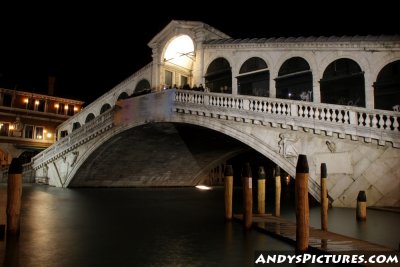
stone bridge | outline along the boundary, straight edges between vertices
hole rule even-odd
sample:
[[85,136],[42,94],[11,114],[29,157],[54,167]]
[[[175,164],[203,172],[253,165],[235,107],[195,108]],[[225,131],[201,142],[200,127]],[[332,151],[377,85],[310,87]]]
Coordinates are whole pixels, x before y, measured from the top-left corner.
[[[33,163],[37,180],[59,187],[78,186],[184,186],[196,185],[201,182],[203,172],[213,164],[243,151],[243,144],[263,154],[291,175],[295,177],[295,166],[298,154],[307,154],[310,167],[309,192],[318,199],[319,192],[320,163],[326,163],[328,168],[328,182],[329,196],[334,206],[353,206],[359,190],[366,190],[369,205],[399,205],[400,173],[398,166],[400,155],[400,116],[398,112],[372,110],[361,108],[263,97],[239,96],[179,90],[166,90],[161,92],[149,94],[117,101],[115,107],[98,116],[35,157]],[[179,139],[173,126],[181,124],[195,125],[213,130],[240,142],[228,142],[220,147],[207,147],[207,141],[202,143],[204,156],[196,158],[190,149]]]
[[318,200],[319,188],[320,163],[327,163],[329,197],[334,206],[354,206],[359,190],[366,190],[369,205],[400,206],[400,132],[400,97],[400,36],[369,36],[261,38],[235,39],[203,22],[173,20],[148,43],[152,53],[152,61],[93,102],[76,115],[58,127],[58,142],[35,157],[32,163],[37,181],[60,187],[77,186],[189,186],[201,183],[209,170],[246,150],[255,149],[294,177],[296,160],[299,154],[307,154],[310,167],[309,191]]

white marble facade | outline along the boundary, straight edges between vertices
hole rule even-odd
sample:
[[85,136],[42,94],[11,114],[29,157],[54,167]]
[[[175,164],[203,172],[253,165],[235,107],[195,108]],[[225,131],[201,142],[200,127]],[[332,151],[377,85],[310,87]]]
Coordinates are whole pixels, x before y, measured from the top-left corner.
[[[209,107],[200,107],[199,104],[208,104],[205,97],[190,93],[180,99],[174,108],[175,114],[161,119],[165,121],[190,123],[214,129],[242,141],[265,155],[294,176],[295,164],[298,154],[305,154],[309,156],[311,182],[310,189],[317,197],[319,170],[320,163],[325,162],[328,167],[328,187],[333,206],[354,206],[358,191],[364,189],[367,193],[369,205],[381,205],[400,206],[400,173],[396,167],[400,160],[400,137],[398,128],[399,113],[391,111],[377,113],[374,109],[374,85],[379,73],[386,65],[400,60],[400,36],[360,37],[336,37],[233,39],[222,32],[204,23],[195,21],[172,21],[149,42],[153,61],[102,96],[79,113],[59,126],[58,131],[68,131],[71,135],[73,123],[79,122],[83,127],[90,113],[97,118],[102,117],[100,110],[105,103],[114,108],[121,94],[132,95],[139,83],[144,79],[148,81],[153,92],[164,91],[167,71],[171,72],[171,82],[179,84],[185,76],[190,86],[204,85],[207,69],[214,60],[222,57],[228,61],[232,72],[232,91],[230,95],[238,97],[237,77],[244,62],[250,58],[257,57],[263,59],[267,65],[269,73],[269,98],[263,98],[266,102],[276,97],[275,80],[281,67],[286,60],[299,56],[309,64],[312,75],[312,91],[314,107],[313,112],[325,107],[321,101],[320,82],[327,67],[335,60],[344,58],[354,60],[362,70],[365,83],[365,108],[352,109],[344,119],[355,127],[324,122],[323,126],[317,128],[318,121],[299,123],[296,118],[286,121],[285,117],[267,119],[262,115],[252,116],[247,109],[236,113],[235,109],[210,111]],[[46,152],[35,157],[34,166],[38,177],[48,176],[50,184],[57,186],[66,186],[73,177],[74,169],[82,163],[87,155],[111,136],[128,128],[138,125],[138,121],[132,121],[123,127],[112,125],[96,130],[87,127],[79,131],[89,131],[93,136],[86,138],[72,136],[80,140],[68,147],[65,140],[63,145],[56,144]],[[169,44],[178,36],[187,35],[193,40],[194,52],[182,55],[191,58],[184,66],[175,66],[164,56]],[[363,114],[365,121],[355,119],[354,114]],[[293,114],[295,105],[285,102],[288,108]],[[250,103],[252,98],[242,97],[243,103]],[[360,124],[371,125],[371,130],[362,128]],[[316,114],[306,114],[300,113],[304,117],[312,117]],[[211,93],[208,99],[215,99]],[[101,126],[101,120],[95,124]],[[394,129],[389,133],[388,127]],[[340,110],[348,110],[345,106]],[[64,151],[56,150],[63,147]],[[328,109],[333,107],[326,105]]]

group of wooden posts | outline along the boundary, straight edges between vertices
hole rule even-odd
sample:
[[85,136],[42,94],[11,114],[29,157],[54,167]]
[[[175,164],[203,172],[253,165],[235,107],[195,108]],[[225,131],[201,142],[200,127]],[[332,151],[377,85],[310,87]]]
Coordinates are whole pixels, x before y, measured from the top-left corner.
[[21,209],[22,187],[22,166],[18,159],[13,159],[8,171],[7,192],[6,225],[0,225],[0,239],[3,239],[6,232],[7,238],[18,237],[20,232],[20,213]]
[[[300,154],[296,166],[295,189],[296,215],[296,251],[303,253],[307,251],[309,238],[309,212],[308,189],[309,168],[306,155]],[[253,202],[252,191],[252,177],[250,164],[246,163],[243,169],[242,173],[243,193],[244,203],[243,220],[245,229],[250,229],[252,225]],[[321,177],[320,184],[321,190],[320,194],[321,212],[321,230],[328,231],[328,206],[329,204],[327,190],[327,168],[325,163],[321,163]],[[224,174],[225,178],[225,218],[230,221],[233,216],[233,169],[231,165],[226,165]],[[265,214],[265,185],[266,175],[263,167],[259,167],[258,176],[257,210],[258,214]],[[275,179],[275,205],[274,216],[280,217],[281,180],[279,166],[276,166],[274,173]],[[366,197],[364,191],[360,191],[357,200],[356,219],[360,221],[366,220]]]

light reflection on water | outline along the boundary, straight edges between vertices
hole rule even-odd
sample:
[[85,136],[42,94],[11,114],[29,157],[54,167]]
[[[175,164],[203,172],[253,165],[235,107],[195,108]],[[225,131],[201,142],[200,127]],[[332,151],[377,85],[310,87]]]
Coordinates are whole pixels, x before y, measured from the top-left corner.
[[[33,185],[24,187],[21,236],[17,246],[10,251],[17,253],[18,257],[8,257],[9,261],[19,260],[8,266],[51,266],[57,267],[72,266],[76,267],[83,266],[253,266],[255,250],[271,250],[294,251],[292,246],[256,231],[244,232],[241,225],[236,222],[224,222],[223,188],[204,191],[191,188],[64,189]],[[387,243],[398,244],[399,231],[396,226],[399,221],[400,214],[386,213],[384,221],[377,211],[368,210],[367,224],[361,225],[356,223],[354,209],[335,209],[329,211],[329,229],[341,233],[374,241],[378,237]],[[282,208],[282,216],[294,220],[293,203],[289,201]],[[311,208],[311,225],[319,228],[319,208]],[[241,212],[241,188],[236,188],[234,212]],[[272,200],[267,199],[267,212],[273,212],[270,204]],[[4,193],[6,187],[0,186],[0,193]],[[375,229],[365,232],[367,226]],[[0,206],[5,207],[2,201]]]
[[270,248],[277,250],[293,251],[292,247],[283,242],[254,231],[244,233],[241,224],[234,222],[226,224],[223,218],[223,189],[200,191],[194,188],[112,189],[66,189],[38,186],[25,186],[23,193],[23,208],[21,232],[19,243],[19,266],[173,266],[253,266],[254,251]]

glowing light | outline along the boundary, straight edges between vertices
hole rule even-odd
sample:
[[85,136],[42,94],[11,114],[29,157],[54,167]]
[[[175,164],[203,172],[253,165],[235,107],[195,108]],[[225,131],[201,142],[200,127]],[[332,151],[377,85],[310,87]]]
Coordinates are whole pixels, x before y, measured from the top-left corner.
[[286,175],[285,181],[287,185],[289,185],[291,180],[291,176],[289,174],[287,177]]
[[26,97],[23,102],[27,104],[29,101],[28,97],[27,99]]
[[65,110],[68,110],[68,106],[66,104],[65,106]]
[[40,102],[37,100],[35,102],[36,105],[39,105]]
[[78,107],[74,107],[74,111],[78,111]]
[[9,130],[14,130],[14,126],[12,125],[10,125],[9,128]]
[[51,133],[47,133],[47,138],[51,138],[52,136],[52,134]]
[[47,133],[47,130],[45,129],[43,129],[43,133]]
[[55,108],[59,108],[59,104],[55,104],[54,106]]
[[213,188],[203,185],[198,185],[194,187],[198,188],[196,189],[205,190],[210,190]]
[[181,35],[172,40],[168,46],[165,52],[164,56],[165,62],[167,62],[183,67],[187,69],[192,69],[193,62],[195,58],[194,51],[194,45],[192,39],[187,35]]
[[42,139],[42,137],[43,136],[39,135],[38,134],[37,139]]

